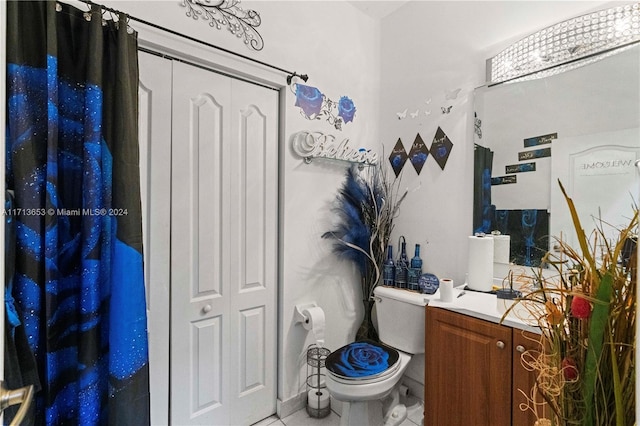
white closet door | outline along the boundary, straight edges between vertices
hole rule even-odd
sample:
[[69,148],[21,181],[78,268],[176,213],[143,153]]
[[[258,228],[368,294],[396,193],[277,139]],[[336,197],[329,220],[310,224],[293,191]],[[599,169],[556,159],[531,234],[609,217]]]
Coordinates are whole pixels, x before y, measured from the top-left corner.
[[152,55],[140,52],[139,57],[140,80],[139,85],[139,122],[140,174],[144,247],[145,286],[146,290],[148,325],[151,402],[151,422],[155,425],[167,425],[169,417],[169,341],[170,247],[170,179],[171,157],[171,94],[172,66],[171,61]]
[[230,223],[231,283],[230,289],[231,303],[231,350],[233,362],[231,368],[232,413],[229,424],[251,424],[276,412],[276,385],[277,273],[278,129],[278,92],[237,80],[232,80],[231,130],[230,179],[232,219]]
[[242,82],[181,63],[174,63],[173,94],[171,244],[171,419],[173,424],[235,425],[255,422],[275,412],[276,322],[277,132],[277,92]]

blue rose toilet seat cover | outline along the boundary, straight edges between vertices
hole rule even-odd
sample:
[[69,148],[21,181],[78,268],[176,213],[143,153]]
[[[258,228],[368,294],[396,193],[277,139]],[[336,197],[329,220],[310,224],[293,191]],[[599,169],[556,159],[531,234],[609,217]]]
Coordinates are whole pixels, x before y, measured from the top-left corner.
[[325,364],[327,369],[337,376],[350,379],[356,379],[373,378],[382,374],[397,363],[399,358],[399,354],[397,350],[381,343],[368,340],[364,340],[345,345],[328,355]]

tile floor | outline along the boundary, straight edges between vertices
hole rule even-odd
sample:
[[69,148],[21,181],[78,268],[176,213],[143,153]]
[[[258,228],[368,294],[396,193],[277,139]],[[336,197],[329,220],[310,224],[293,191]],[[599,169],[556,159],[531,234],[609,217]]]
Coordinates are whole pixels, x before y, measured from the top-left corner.
[[[252,426],[340,426],[340,418],[333,410],[329,416],[321,419],[313,418],[309,416],[305,409],[302,409],[285,418],[281,419],[274,415],[255,424]],[[423,418],[423,409],[422,402],[410,396],[405,403],[408,408],[408,414],[407,419],[399,426],[421,426]]]

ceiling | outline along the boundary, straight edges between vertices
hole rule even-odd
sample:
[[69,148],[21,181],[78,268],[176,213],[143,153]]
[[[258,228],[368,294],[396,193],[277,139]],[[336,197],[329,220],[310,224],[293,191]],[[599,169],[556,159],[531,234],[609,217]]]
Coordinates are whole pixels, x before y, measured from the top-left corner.
[[377,19],[381,19],[392,13],[411,0],[352,0],[347,2],[349,3],[371,17]]
[[[375,20],[389,22],[388,28],[395,28],[408,18],[414,23],[413,15],[417,13],[424,17],[424,24],[413,30],[416,36],[426,40],[434,40],[437,44],[445,33],[451,42],[467,45],[489,57],[526,35],[543,28],[563,17],[567,18],[580,15],[596,10],[628,3],[628,1],[589,0],[468,0],[464,1],[428,0],[347,0],[347,2]],[[398,10],[412,2],[414,6],[405,11]],[[397,20],[390,16],[399,13]]]

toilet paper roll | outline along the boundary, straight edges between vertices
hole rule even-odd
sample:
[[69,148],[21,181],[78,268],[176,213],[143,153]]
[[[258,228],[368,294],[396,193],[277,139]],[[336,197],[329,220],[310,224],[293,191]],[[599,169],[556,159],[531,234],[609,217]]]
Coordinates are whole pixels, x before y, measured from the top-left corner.
[[494,245],[494,263],[510,263],[510,235],[493,235]]
[[304,328],[312,332],[314,336],[317,345],[323,348],[324,344],[325,322],[325,315],[323,310],[319,307],[315,306],[303,310],[302,313],[305,318],[303,325]]
[[453,280],[448,278],[444,278],[440,280],[439,288],[440,292],[440,298],[442,302],[449,303],[453,302],[454,297],[453,296]]
[[313,389],[308,391],[308,406],[314,409],[323,409],[328,407],[330,399],[329,398],[329,391],[322,389]]
[[493,267],[494,245],[494,238],[487,236],[469,236],[468,280],[468,287],[472,290],[488,292],[492,290],[493,280]]

